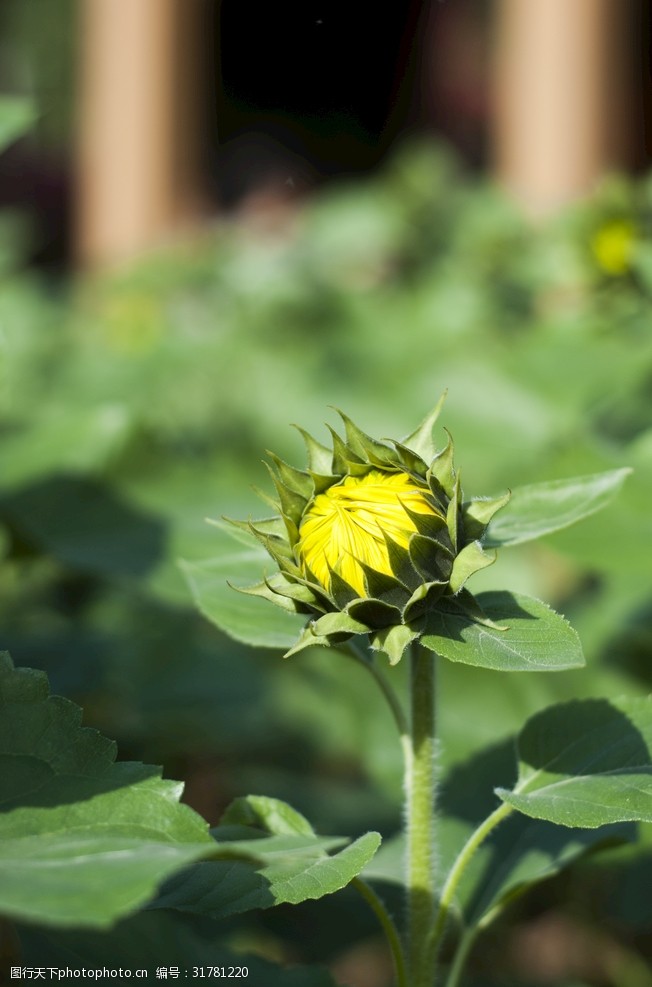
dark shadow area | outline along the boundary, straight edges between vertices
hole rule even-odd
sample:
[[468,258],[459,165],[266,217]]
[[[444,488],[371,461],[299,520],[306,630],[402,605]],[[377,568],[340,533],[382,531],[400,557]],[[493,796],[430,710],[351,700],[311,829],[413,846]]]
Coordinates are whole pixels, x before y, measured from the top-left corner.
[[165,556],[167,532],[165,523],[154,516],[146,514],[104,485],[93,479],[72,476],[54,476],[0,499],[0,516],[5,520],[18,543],[51,555],[70,568],[95,574],[119,577],[142,578],[159,564]]
[[498,787],[510,788],[516,780],[517,769],[515,739],[509,738],[499,743],[491,746],[454,768],[443,781],[438,800],[439,809],[443,815],[453,817],[477,825],[495,809],[498,803],[494,790]]
[[[459,597],[443,597],[438,601],[437,608],[426,619],[424,634],[438,634],[456,641],[464,641],[463,630],[470,626],[481,628],[480,617],[487,617],[501,628],[498,633],[509,634],[509,621],[514,619],[536,621],[537,617],[529,613],[521,607],[512,593],[507,591],[484,593],[484,599],[477,598],[467,607]],[[476,609],[481,606],[481,610]]]
[[228,0],[213,12],[212,36],[219,39],[219,54],[213,55],[213,71],[222,84],[217,86],[211,128],[216,161],[213,169],[222,202],[228,206],[270,182],[289,192],[305,190],[333,175],[365,172],[378,163],[408,119],[410,94],[415,81],[418,19],[424,19],[422,6],[415,2],[391,4],[381,9],[367,1],[353,6],[344,1],[304,4],[293,1],[280,7],[258,2],[244,6]]
[[611,636],[602,649],[602,658],[609,664],[632,675],[648,686],[652,686],[652,601],[651,599],[630,613],[626,620],[615,634]]
[[650,766],[651,761],[648,743],[629,717],[606,699],[589,699],[556,705],[532,717],[519,736],[518,750],[520,760],[536,771],[541,770],[556,775],[579,776],[586,772],[617,773],[627,774],[630,768]]
[[[465,917],[470,922],[477,921],[500,900],[510,900],[525,892],[537,882],[552,876],[576,859],[605,847],[632,841],[636,838],[637,828],[634,824],[615,824],[592,829],[568,828],[514,813],[492,831],[478,860],[482,860],[482,866],[474,876],[470,892],[463,892]],[[471,825],[457,835],[458,851],[473,831],[501,803],[495,793],[497,787],[512,787],[516,779],[516,751],[514,741],[509,739],[480,753],[453,770],[443,784],[439,804],[443,816],[463,820]]]

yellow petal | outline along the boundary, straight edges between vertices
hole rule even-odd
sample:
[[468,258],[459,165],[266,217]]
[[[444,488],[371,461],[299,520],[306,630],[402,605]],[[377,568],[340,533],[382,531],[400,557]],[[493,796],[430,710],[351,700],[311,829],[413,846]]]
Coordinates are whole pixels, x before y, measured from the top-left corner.
[[624,220],[616,220],[605,224],[597,231],[591,242],[591,248],[598,264],[607,274],[618,276],[626,273],[630,266],[636,242],[636,232],[632,223]]
[[392,575],[384,534],[405,548],[416,527],[403,505],[414,513],[433,515],[437,513],[429,500],[427,487],[419,487],[409,474],[372,470],[362,477],[348,477],[316,497],[302,520],[297,548],[299,559],[305,570],[309,569],[325,589],[330,589],[330,569],[334,570],[362,596],[367,595],[364,571],[360,562],[381,573]]

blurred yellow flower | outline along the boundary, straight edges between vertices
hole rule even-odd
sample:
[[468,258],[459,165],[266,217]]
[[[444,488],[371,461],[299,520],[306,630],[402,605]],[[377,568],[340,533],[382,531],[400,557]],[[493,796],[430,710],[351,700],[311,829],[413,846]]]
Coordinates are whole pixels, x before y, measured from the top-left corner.
[[368,596],[363,564],[380,573],[392,575],[386,536],[403,548],[407,548],[411,535],[418,530],[408,511],[424,515],[441,514],[435,510],[427,488],[418,485],[407,473],[372,470],[362,477],[349,476],[315,497],[301,524],[297,549],[303,567],[309,569],[324,588],[330,589],[332,569],[363,597]]
[[626,220],[613,220],[603,225],[594,235],[591,241],[591,249],[597,263],[604,272],[613,276],[623,275],[629,270],[636,241],[636,231],[633,223]]

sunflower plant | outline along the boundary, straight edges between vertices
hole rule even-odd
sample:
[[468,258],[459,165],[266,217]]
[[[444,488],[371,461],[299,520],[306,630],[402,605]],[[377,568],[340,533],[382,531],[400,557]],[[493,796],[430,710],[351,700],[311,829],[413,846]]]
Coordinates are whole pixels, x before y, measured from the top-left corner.
[[[274,511],[266,519],[218,522],[220,539],[234,538],[228,553],[206,563],[185,563],[185,572],[202,611],[234,638],[296,655],[308,647],[325,647],[354,658],[368,670],[391,708],[404,753],[405,825],[402,883],[406,905],[404,916],[390,913],[368,859],[349,880],[376,913],[392,949],[397,987],[428,987],[458,984],[474,940],[514,894],[558,870],[584,852],[633,834],[622,825],[652,818],[652,706],[645,700],[571,702],[545,710],[530,720],[516,740],[515,783],[500,788],[496,778],[482,818],[451,840],[439,838],[446,828],[445,805],[436,798],[437,667],[444,659],[499,671],[561,671],[585,664],[579,637],[565,618],[541,601],[508,591],[472,594],[467,584],[474,574],[494,562],[497,548],[529,541],[574,523],[608,504],[629,472],[623,469],[504,491],[493,497],[465,497],[455,462],[452,437],[444,431],[439,446],[435,434],[443,399],[417,429],[401,441],[373,439],[342,413],[343,435],[333,429],[330,448],[300,429],[307,448],[307,466],[297,469],[271,453],[268,464],[276,496],[263,495]],[[407,695],[400,695],[393,668],[402,660],[410,663]],[[540,843],[547,865],[531,850]],[[257,570],[261,576],[256,582],[242,583]],[[484,775],[471,783],[486,787]]]

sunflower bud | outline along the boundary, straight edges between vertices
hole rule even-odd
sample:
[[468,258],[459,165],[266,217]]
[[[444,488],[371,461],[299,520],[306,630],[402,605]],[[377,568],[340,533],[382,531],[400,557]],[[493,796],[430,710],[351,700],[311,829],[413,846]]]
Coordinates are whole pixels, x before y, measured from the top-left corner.
[[298,470],[271,454],[270,472],[276,488],[278,516],[258,522],[235,522],[249,529],[260,540],[279,567],[277,573],[243,592],[265,597],[285,609],[306,614],[311,618],[299,642],[288,654],[312,644],[337,644],[356,634],[368,634],[372,648],[386,651],[392,661],[398,661],[406,645],[421,634],[429,611],[446,608],[454,597],[454,607],[464,609],[472,620],[483,620],[484,616],[464,585],[470,575],[492,563],[496,555],[484,551],[481,541],[490,519],[507,501],[510,494],[491,500],[463,500],[459,474],[454,468],[452,439],[437,453],[431,435],[441,407],[442,400],[420,427],[403,441],[381,442],[368,436],[340,411],[345,431],[344,439],[333,431],[332,451],[301,429],[308,451],[308,469]]

